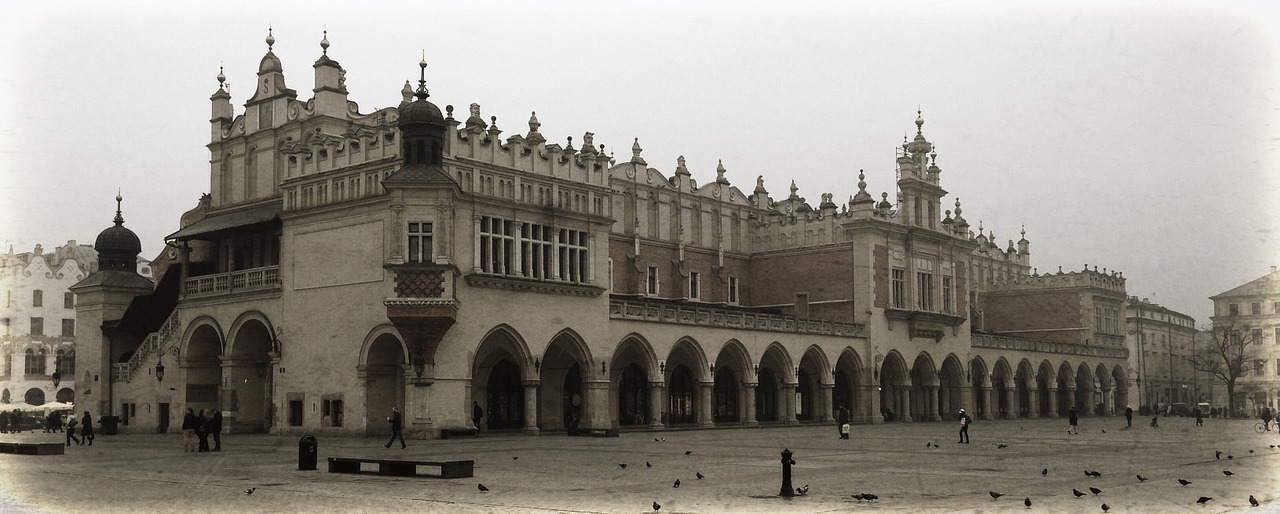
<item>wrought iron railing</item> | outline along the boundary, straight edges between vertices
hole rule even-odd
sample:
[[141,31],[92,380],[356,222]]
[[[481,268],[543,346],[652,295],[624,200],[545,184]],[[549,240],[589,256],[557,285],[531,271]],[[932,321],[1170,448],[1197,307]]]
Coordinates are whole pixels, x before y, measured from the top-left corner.
[[131,357],[123,371],[123,378],[118,377],[119,369],[113,372],[113,380],[130,380],[142,365],[145,358],[163,353],[172,345],[171,341],[181,324],[180,310],[175,308],[158,330],[148,335]]
[[267,266],[225,273],[205,275],[187,278],[185,282],[184,294],[188,297],[227,294],[234,292],[278,288],[279,284],[279,266]]

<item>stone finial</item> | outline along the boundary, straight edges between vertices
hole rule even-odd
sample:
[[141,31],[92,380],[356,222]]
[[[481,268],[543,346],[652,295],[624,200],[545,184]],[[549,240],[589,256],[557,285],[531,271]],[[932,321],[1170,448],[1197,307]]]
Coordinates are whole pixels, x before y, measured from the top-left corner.
[[585,132],[582,139],[582,152],[588,154],[595,153],[595,149],[593,140],[594,134],[591,132]]
[[409,80],[406,80],[405,84],[401,91],[402,99],[402,103],[408,103],[412,101],[413,95],[414,92],[412,88]]
[[483,131],[488,125],[482,120],[480,106],[478,103],[471,103],[469,107],[470,116],[465,123],[465,129],[471,131]]
[[632,148],[633,156],[631,160],[632,163],[643,165],[648,165],[645,161],[641,156],[642,148],[638,142],[638,137],[634,139]]
[[688,175],[689,173],[686,166],[686,160],[682,155],[677,157],[677,164],[675,172],[677,174],[683,174]]
[[797,194],[798,188],[794,180],[792,180],[790,186],[790,196],[793,198],[798,196]]
[[729,182],[725,176],[726,171],[727,171],[723,165],[723,161],[719,159],[716,170],[717,174],[716,182],[722,184],[729,184]]
[[272,33],[272,29],[270,26],[269,29],[268,35],[265,39],[265,41],[268,45],[269,52],[272,51],[275,40]]
[[327,48],[331,45],[327,37],[327,28],[323,32],[323,36],[321,42],[320,40],[320,45],[322,49],[322,55],[327,55]]

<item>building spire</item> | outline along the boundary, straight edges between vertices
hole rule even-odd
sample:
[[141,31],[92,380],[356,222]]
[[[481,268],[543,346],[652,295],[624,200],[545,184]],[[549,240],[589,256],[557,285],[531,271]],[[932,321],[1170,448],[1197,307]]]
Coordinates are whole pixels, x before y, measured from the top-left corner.
[[122,200],[122,196],[120,190],[118,189],[117,195],[115,198],[117,202],[117,209],[116,214],[114,220],[113,220],[116,226],[122,226],[124,222],[122,215],[121,204]]
[[322,54],[327,56],[327,49],[330,45],[329,41],[327,38],[327,28],[325,28],[323,32],[323,37],[320,43],[322,50]]
[[415,97],[420,100],[424,100],[429,97],[429,93],[425,85],[425,71],[427,67],[427,63],[425,60],[425,50],[424,48],[422,59],[419,64],[420,68],[420,76],[419,85]]
[[276,41],[272,34],[272,29],[269,25],[269,31],[268,35],[265,39],[265,41],[268,45],[269,52],[272,52],[274,43]]

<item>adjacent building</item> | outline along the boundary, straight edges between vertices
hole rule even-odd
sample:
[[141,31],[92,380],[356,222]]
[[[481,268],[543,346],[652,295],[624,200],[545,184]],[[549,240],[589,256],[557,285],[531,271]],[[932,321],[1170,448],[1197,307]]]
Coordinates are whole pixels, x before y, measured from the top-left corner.
[[[1030,242],[1024,238],[1002,250],[990,232],[971,230],[957,198],[946,206],[941,169],[918,112],[915,137],[902,143],[887,190],[873,197],[865,172],[846,174],[856,192],[839,204],[829,192],[812,204],[793,185],[775,200],[761,175],[747,190],[733,184],[723,162],[713,170],[695,170],[681,157],[667,168],[647,163],[638,137],[627,157],[615,158],[587,132],[562,144],[547,139],[537,114],[510,136],[474,102],[463,113],[430,102],[423,61],[417,88],[405,82],[398,105],[363,112],[347,98],[345,71],[321,43],[310,100],[288,87],[270,35],[252,95],[237,114],[222,73],[212,97],[210,190],[167,239],[153,286],[120,263],[139,250],[120,217],[99,238],[102,268],[75,286],[82,324],[102,328],[80,350],[94,386],[79,396],[103,412],[121,416],[127,430],[174,430],[185,408],[222,410],[229,431],[361,435],[388,433],[388,411],[404,411],[408,435],[434,438],[449,430],[481,430],[610,434],[620,429],[678,426],[727,427],[830,422],[841,407],[860,423],[952,420],[962,406],[984,418],[1058,416],[1073,406],[1086,415],[1127,401],[1127,353],[1120,328],[1124,278],[1094,271],[1040,275],[1030,269]],[[1087,310],[1106,305],[1111,324],[1068,333],[1057,319],[1008,323],[1014,296],[1075,287]],[[476,405],[484,412],[478,428],[471,417]],[[1081,324],[1094,318],[1077,310]]]
[[[1245,414],[1254,415],[1264,407],[1271,407],[1274,412],[1280,407],[1280,272],[1272,265],[1270,273],[1209,298],[1215,303],[1211,322],[1216,325],[1233,325],[1237,336],[1248,341],[1253,359],[1246,367],[1246,372],[1237,382],[1235,389],[1235,406]],[[1224,397],[1220,403],[1227,404]]]
[[1199,339],[1194,318],[1152,302],[1145,298],[1129,297],[1125,304],[1125,327],[1127,344],[1132,351],[1130,355],[1130,366],[1136,373],[1136,386],[1139,393],[1135,410],[1139,405],[1151,409],[1172,403],[1185,403],[1192,407],[1200,403],[1212,403],[1216,379],[1208,374],[1196,371],[1192,361]]

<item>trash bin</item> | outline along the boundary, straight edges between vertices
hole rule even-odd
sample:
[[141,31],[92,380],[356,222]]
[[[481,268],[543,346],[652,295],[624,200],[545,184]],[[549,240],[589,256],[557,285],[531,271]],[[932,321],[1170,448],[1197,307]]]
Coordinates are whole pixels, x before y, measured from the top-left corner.
[[119,417],[113,416],[104,416],[99,419],[102,435],[117,435],[118,431]]
[[298,457],[298,470],[317,470],[317,439],[310,435],[306,435],[299,440]]

